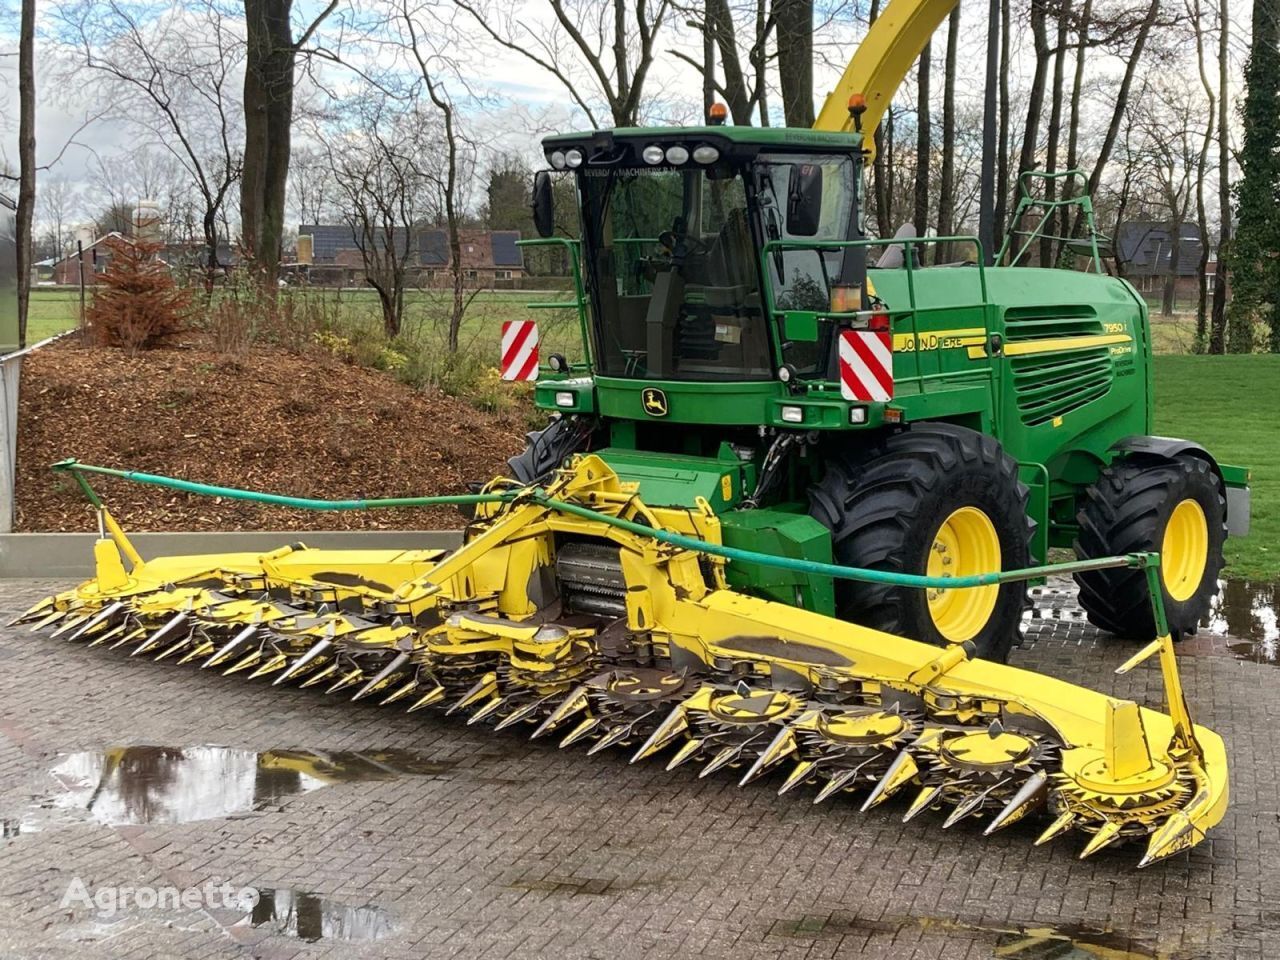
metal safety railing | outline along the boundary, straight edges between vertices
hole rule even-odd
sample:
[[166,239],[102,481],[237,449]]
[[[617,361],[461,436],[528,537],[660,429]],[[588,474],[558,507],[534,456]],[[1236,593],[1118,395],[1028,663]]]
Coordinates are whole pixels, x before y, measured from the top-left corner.
[[[779,308],[771,260],[774,256],[789,251],[811,251],[821,259],[822,251],[841,252],[860,249],[901,247],[904,255],[902,268],[890,268],[888,272],[898,270],[905,275],[907,304],[889,306],[885,312],[897,333],[905,333],[911,337],[912,349],[908,352],[915,362],[915,374],[895,369],[895,379],[899,384],[914,383],[921,394],[925,392],[930,381],[955,379],[954,372],[924,373],[919,358],[922,333],[919,323],[919,302],[916,274],[927,268],[915,264],[914,248],[940,244],[955,244],[973,246],[976,256],[973,266],[976,270],[978,301],[963,307],[982,311],[983,342],[988,340],[993,331],[984,253],[980,242],[976,237],[956,235],[937,237],[901,237],[854,240],[770,240],[762,247],[760,257],[762,274],[765,278],[764,296],[767,315],[782,319],[785,324],[789,315],[800,315],[837,326],[856,320],[865,313],[860,310],[844,311]],[[785,360],[778,337],[776,362],[780,366]],[[909,321],[909,331],[900,331],[896,328],[903,319]],[[819,380],[836,389],[839,383],[825,378]],[[828,291],[834,281],[827,277]]]
[[565,310],[572,309],[576,312],[579,324],[583,362],[574,366],[579,370],[590,375],[591,369],[590,337],[586,298],[582,279],[580,249],[580,241],[569,238],[552,237],[548,238],[534,238],[517,241],[517,247],[561,247],[567,252],[573,283],[573,299],[536,301],[527,303],[525,308],[541,310]]

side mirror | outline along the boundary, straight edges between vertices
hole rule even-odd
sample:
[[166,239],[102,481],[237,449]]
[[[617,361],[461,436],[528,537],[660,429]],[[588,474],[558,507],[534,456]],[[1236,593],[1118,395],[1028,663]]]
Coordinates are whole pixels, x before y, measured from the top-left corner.
[[822,208],[823,168],[815,164],[793,164],[790,169],[787,203],[786,230],[789,236],[806,237],[813,236],[818,232]]
[[539,236],[543,238],[553,237],[555,230],[554,197],[550,172],[543,170],[535,174],[532,198],[532,211],[534,226]]

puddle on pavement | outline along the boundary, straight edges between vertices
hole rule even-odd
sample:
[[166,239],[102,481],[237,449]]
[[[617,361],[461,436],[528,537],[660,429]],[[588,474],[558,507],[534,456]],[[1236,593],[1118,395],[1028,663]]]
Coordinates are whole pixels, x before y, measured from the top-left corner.
[[888,918],[870,920],[834,913],[830,916],[808,916],[795,920],[777,920],[769,931],[775,935],[811,940],[846,935],[894,936],[908,928],[943,933],[966,933],[989,937],[993,942],[991,957],[1025,960],[1161,960],[1166,954],[1153,951],[1118,933],[1067,927],[992,927],[931,918]]
[[73,753],[62,758],[50,772],[67,790],[55,799],[57,807],[86,809],[99,822],[112,826],[163,823],[180,823],[248,814],[289,797],[335,784],[389,780],[404,776],[437,776],[449,772],[456,764],[431,760],[406,751],[390,750],[324,752],[299,750],[253,751],[216,746],[131,746]]
[[369,905],[356,907],[332,902],[311,893],[286,889],[259,889],[257,902],[248,917],[248,922],[254,927],[268,928],[272,933],[311,942],[322,940],[351,941],[369,941],[381,939],[392,931],[393,923],[388,913],[379,907]]
[[1260,583],[1238,580],[1222,581],[1209,614],[1202,622],[1202,628],[1214,634],[1230,636],[1235,641],[1226,646],[1239,659],[1280,665],[1280,583]]

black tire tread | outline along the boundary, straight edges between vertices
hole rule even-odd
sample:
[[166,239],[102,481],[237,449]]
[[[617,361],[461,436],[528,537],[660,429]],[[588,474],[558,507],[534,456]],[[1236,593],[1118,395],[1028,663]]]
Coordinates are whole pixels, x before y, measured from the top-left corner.
[[[833,553],[839,563],[891,572],[920,573],[924,570],[905,569],[911,538],[924,536],[942,518],[922,515],[928,492],[958,471],[982,471],[1002,490],[1006,509],[1002,513],[1022,517],[1021,548],[1014,557],[1005,556],[1005,568],[1026,566],[1033,523],[1027,515],[1028,488],[1018,480],[1018,465],[993,437],[948,423],[925,423],[883,436],[878,442],[855,450],[832,452],[822,479],[810,491],[810,513],[832,531]],[[840,581],[837,585],[837,614],[842,618],[888,632],[936,643],[913,612],[912,588],[856,581]],[[1004,659],[1015,638],[1026,602],[1026,591],[1020,583],[1003,586],[996,616],[1002,616],[1001,636],[986,644],[983,654],[993,659]],[[998,526],[1008,517],[992,516]]]
[[[1201,589],[1184,603],[1165,595],[1166,610],[1173,639],[1194,635],[1214,595],[1223,563],[1222,544],[1226,536],[1225,501],[1217,478],[1208,462],[1198,457],[1161,458],[1138,456],[1122,458],[1103,470],[1096,482],[1089,487],[1077,515],[1079,532],[1073,546],[1077,557],[1083,559],[1159,550],[1163,536],[1163,517],[1173,501],[1181,500],[1188,491],[1212,489],[1219,513],[1209,518],[1211,529],[1208,560]],[[1147,640],[1155,636],[1154,618],[1144,571],[1132,568],[1117,568],[1076,574],[1080,603],[1092,624],[1117,636]]]

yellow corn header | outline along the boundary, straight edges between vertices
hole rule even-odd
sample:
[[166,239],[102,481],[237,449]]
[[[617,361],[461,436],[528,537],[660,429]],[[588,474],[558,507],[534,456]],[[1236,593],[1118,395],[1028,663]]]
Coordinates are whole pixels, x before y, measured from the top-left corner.
[[[1163,677],[1168,714],[1010,666],[971,659],[965,644],[937,648],[727,589],[724,566],[742,558],[851,578],[887,578],[927,589],[933,580],[756,554],[725,547],[713,511],[650,508],[596,456],[579,456],[545,488],[492,484],[483,495],[391,501],[304,501],[63,462],[99,509],[95,578],[39,603],[17,620],[56,637],[280,684],[292,684],[413,711],[432,706],[479,723],[588,746],[588,754],[623,747],[633,762],[701,763],[701,777],[729,768],[742,784],[775,776],[779,794],[808,786],[814,803],[851,794],[865,810],[900,796],[910,796],[903,819],[941,810],[945,826],[982,817],[987,835],[1036,813],[1046,821],[1037,844],[1077,829],[1087,835],[1082,858],[1121,840],[1145,840],[1141,867],[1191,847],[1222,817],[1227,803],[1227,762],[1221,737],[1191,722],[1155,584],[1159,636],[1120,669],[1157,657]],[[296,544],[271,552],[142,559],[84,479],[96,471],[183,490],[329,509],[450,502],[478,505],[460,549],[445,551],[329,551]],[[1108,565],[1141,566],[1155,579],[1158,559],[1150,554],[948,580],[953,589]]]

